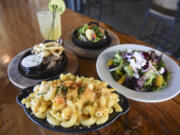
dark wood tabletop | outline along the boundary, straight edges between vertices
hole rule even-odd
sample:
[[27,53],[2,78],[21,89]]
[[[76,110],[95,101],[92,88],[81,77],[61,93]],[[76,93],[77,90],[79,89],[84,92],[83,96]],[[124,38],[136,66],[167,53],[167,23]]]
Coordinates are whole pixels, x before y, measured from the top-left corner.
[[[59,133],[55,132],[36,126],[25,114],[23,110],[16,102],[16,96],[20,90],[13,85],[9,80],[7,74],[7,69],[8,65],[12,59],[16,55],[23,50],[28,48],[35,44],[43,41],[42,37],[41,37],[35,14],[37,9],[42,6],[47,6],[48,0],[0,0],[0,135],[66,135]],[[94,135],[98,134],[107,135],[180,135],[180,94],[174,98],[165,102],[157,103],[143,103],[129,100],[130,104],[130,110],[127,115],[124,115],[117,120],[109,126],[96,132],[88,133],[84,135]],[[62,18],[62,29],[63,33],[62,38],[64,38],[67,33],[80,26],[92,20],[85,16],[67,9]],[[82,58],[78,58],[79,62],[79,68],[77,74],[82,75],[88,77],[93,77],[99,79],[96,70],[95,66],[96,60]],[[118,35],[121,43],[132,43],[148,45],[143,42],[138,40],[130,35],[122,34],[115,31],[108,25],[101,23],[105,28],[108,28]],[[177,62],[180,66],[180,63],[173,58]]]

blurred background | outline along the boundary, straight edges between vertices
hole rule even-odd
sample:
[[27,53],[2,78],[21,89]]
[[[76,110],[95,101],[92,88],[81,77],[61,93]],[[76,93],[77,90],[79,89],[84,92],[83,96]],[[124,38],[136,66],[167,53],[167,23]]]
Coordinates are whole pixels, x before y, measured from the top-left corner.
[[[152,45],[162,51],[177,58],[180,62],[180,4],[180,0],[64,0],[66,4],[67,8],[85,15],[97,20],[104,22],[110,25],[114,29],[119,32],[131,35]],[[49,0],[28,0],[23,2],[34,4],[36,9],[41,5],[47,6],[49,1]],[[7,0],[5,1],[11,1]]]
[[65,0],[67,7],[75,11],[79,12],[92,18],[97,20],[102,21],[110,25],[117,31],[122,33],[131,35],[150,44],[154,46],[160,50],[174,56],[180,61],[180,22],[179,24],[180,16],[180,0]]

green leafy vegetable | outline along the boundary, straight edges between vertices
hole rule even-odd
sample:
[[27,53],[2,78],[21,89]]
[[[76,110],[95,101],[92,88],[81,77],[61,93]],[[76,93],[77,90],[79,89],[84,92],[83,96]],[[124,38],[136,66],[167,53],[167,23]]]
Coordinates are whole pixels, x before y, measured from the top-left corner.
[[121,57],[122,54],[122,51],[120,50],[119,49],[118,53]]
[[114,56],[113,61],[113,65],[122,67],[124,62],[123,58],[118,54],[120,53],[116,53]]
[[99,26],[95,25],[92,27],[92,28],[97,35],[98,37],[99,35],[99,38],[103,36],[101,30],[100,32]]
[[125,71],[128,77],[132,77],[133,75],[133,71],[131,67],[127,65],[127,66],[124,67],[124,71]]
[[119,66],[120,63],[119,62],[116,58],[113,58],[113,65],[115,66]]
[[144,83],[144,86],[147,87],[154,85],[153,84],[153,80],[155,80],[157,76],[156,75],[155,73],[152,73],[147,79]]
[[97,42],[103,39],[105,32],[106,31],[97,25],[91,25],[85,24],[84,26],[80,27],[77,31],[77,35],[78,39],[85,41],[87,41],[84,39],[88,39],[86,34],[88,33],[86,33],[88,29],[92,31],[93,31],[92,38],[93,39],[89,41],[93,42]]
[[[111,64],[107,64],[107,65],[112,76],[114,80],[123,85],[129,88],[134,89],[141,91],[158,91],[163,88],[166,87],[170,78],[170,73],[166,67],[165,63],[162,60],[162,55],[158,55],[153,52],[149,52],[133,50],[127,50],[125,49],[124,51],[120,50],[117,50],[117,54],[116,52],[111,60]],[[125,82],[124,84],[123,77],[124,76],[126,76]],[[141,55],[136,55],[135,52],[139,53]],[[144,61],[145,63],[144,65],[140,64]],[[141,59],[144,59],[142,62]]]
[[57,94],[60,94],[60,90],[58,86],[57,91],[56,95]]
[[79,37],[81,35],[85,35],[86,30],[88,29],[88,25],[86,23],[84,26],[79,28],[78,31],[78,32]]
[[96,37],[96,39],[92,42],[97,42],[101,40],[101,38],[100,37]]
[[121,76],[116,73],[116,71],[115,71],[111,72],[111,73],[113,77],[116,81],[120,79]]
[[154,66],[157,70],[159,70],[163,67],[165,67],[165,65],[164,61],[161,61]]
[[164,77],[165,81],[166,81],[170,80],[171,76],[170,77],[171,72],[167,72],[166,76]]
[[162,86],[160,87],[159,87],[156,86],[151,89],[154,91],[159,91],[167,86],[167,82],[164,81]]

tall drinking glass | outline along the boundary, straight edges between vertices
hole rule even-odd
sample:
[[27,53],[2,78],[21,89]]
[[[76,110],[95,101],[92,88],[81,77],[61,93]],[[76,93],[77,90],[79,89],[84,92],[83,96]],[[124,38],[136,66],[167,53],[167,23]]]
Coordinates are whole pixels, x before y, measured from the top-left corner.
[[47,9],[49,8],[42,8],[38,10],[36,14],[37,15],[37,19],[39,24],[41,35],[43,36],[44,40],[56,40],[60,39],[61,35],[61,17],[60,13],[56,12],[54,14]]

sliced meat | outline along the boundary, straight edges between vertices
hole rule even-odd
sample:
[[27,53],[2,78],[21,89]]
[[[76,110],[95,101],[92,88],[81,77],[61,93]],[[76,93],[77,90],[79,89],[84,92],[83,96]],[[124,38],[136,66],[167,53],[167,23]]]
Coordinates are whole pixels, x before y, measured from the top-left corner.
[[64,58],[62,57],[59,58],[53,55],[50,56],[46,58],[45,57],[42,63],[44,68],[48,70],[49,69],[53,68],[54,67],[58,64],[60,63],[58,62],[62,62],[60,61]]
[[47,70],[52,68],[55,67],[57,62],[52,60],[51,61],[47,66],[46,68]]

